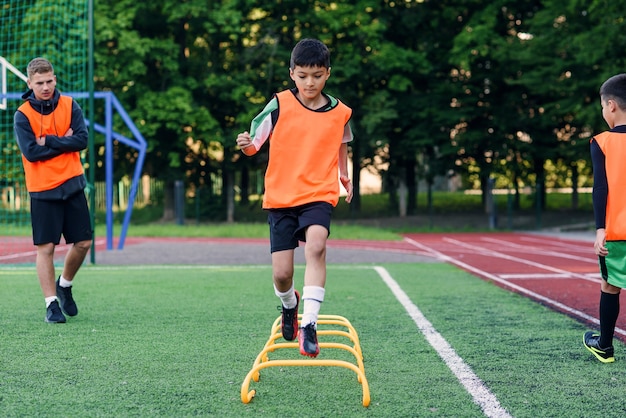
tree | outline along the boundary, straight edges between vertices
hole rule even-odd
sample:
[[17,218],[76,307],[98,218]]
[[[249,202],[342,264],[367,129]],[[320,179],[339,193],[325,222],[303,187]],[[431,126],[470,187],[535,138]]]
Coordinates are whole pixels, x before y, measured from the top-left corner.
[[[590,164],[581,164],[580,160],[589,161],[589,139],[593,133],[604,129],[600,116],[598,90],[601,83],[609,76],[622,71],[624,59],[620,53],[616,53],[615,46],[622,44],[625,39],[623,34],[624,26],[620,9],[600,0],[584,6],[577,1],[562,2],[543,1],[544,8],[536,13],[528,27],[527,41],[521,43],[518,56],[520,74],[514,83],[522,86],[528,93],[528,99],[535,101],[529,108],[532,112],[519,112],[519,119],[528,127],[527,131],[533,139],[550,138],[537,148],[537,141],[533,141],[533,155],[542,155],[569,168],[566,173],[572,178],[572,185],[575,191],[572,195],[572,207],[577,208],[577,191],[580,168],[590,171]],[[539,176],[539,166],[534,171]]]
[[[532,118],[536,113],[532,107],[537,105],[525,90],[512,82],[520,77],[515,52],[523,38],[522,34],[534,15],[541,7],[541,2],[532,0],[519,2],[495,1],[475,12],[468,21],[464,30],[456,39],[450,58],[457,66],[454,83],[457,87],[457,95],[454,100],[460,116],[455,132],[455,141],[459,148],[459,157],[467,164],[475,164],[479,167],[480,179],[484,202],[486,194],[487,179],[494,173],[502,173],[502,167],[512,164],[517,165],[528,157],[532,149],[533,171],[542,179],[543,161],[551,156],[546,151],[551,149],[548,141],[542,142],[548,132],[535,123],[532,134],[533,148],[527,147],[530,126],[520,122],[519,115],[528,115]],[[512,171],[515,181],[523,172],[515,167]]]
[[[212,207],[212,219],[234,220],[233,205],[235,181],[240,186],[242,202],[247,200],[253,178],[265,169],[267,154],[259,154],[253,159],[241,158],[234,141],[237,133],[247,129],[252,118],[275,92],[292,87],[288,77],[289,53],[296,42],[304,37],[317,37],[331,49],[332,71],[326,90],[353,108],[352,126],[356,137],[351,145],[355,174],[365,167],[381,168],[391,205],[397,205],[396,187],[405,183],[408,191],[408,214],[417,212],[417,180],[424,179],[431,186],[434,178],[454,169],[468,178],[477,172],[483,189],[489,176],[497,176],[504,185],[536,184],[545,191],[545,168],[571,176],[576,186],[577,176],[589,170],[587,144],[592,132],[605,128],[596,106],[598,86],[609,76],[622,71],[624,60],[620,52],[625,37],[620,5],[595,0],[583,6],[579,1],[529,0],[496,0],[486,3],[476,0],[379,2],[371,0],[325,2],[317,0],[285,0],[261,3],[250,0],[205,1],[201,0],[140,2],[103,0],[96,3],[96,88],[114,91],[150,143],[145,172],[170,183],[184,178],[190,197],[205,196],[203,207]],[[116,145],[116,177],[127,174],[134,155]],[[353,199],[353,210],[359,211],[359,194]],[[116,120],[116,129],[124,132],[124,126]],[[359,178],[353,178],[358,191]]]

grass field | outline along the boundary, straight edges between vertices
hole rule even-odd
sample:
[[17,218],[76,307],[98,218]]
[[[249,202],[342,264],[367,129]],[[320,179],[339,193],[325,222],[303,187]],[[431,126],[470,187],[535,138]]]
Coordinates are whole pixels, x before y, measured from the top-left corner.
[[[250,385],[258,394],[248,405],[240,400],[241,383],[268,338],[271,326],[279,313],[271,285],[269,266],[218,267],[152,266],[116,267],[84,266],[74,291],[81,312],[65,324],[45,324],[42,298],[33,267],[1,268],[0,285],[3,289],[3,312],[0,318],[0,415],[8,417],[36,416],[101,417],[271,416],[342,417],[476,417],[485,415],[455,374],[458,362],[449,367],[426,337],[438,333],[506,411],[514,417],[583,417],[624,415],[623,397],[626,380],[623,365],[624,345],[616,344],[617,363],[604,366],[583,348],[580,339],[587,328],[574,320],[445,264],[391,264],[382,266],[433,328],[418,324],[371,265],[330,265],[326,297],[321,313],[342,315],[349,319],[359,335],[372,402],[367,409],[361,405],[361,387],[352,371],[333,367],[276,367],[261,371],[261,380]],[[321,351],[320,358],[346,356],[328,348]],[[297,285],[301,287],[302,267],[297,268]]]

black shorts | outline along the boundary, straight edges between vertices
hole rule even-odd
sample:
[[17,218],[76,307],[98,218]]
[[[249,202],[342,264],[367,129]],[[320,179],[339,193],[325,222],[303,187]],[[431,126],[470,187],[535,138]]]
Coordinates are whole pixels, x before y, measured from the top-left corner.
[[89,211],[86,198],[82,191],[71,196],[65,200],[53,200],[31,199],[31,219],[33,235],[33,241],[35,245],[45,244],[50,243],[59,244],[61,235],[63,235],[66,243],[74,243],[82,241],[91,240],[93,236]]
[[284,250],[295,249],[298,245],[299,241],[306,242],[305,232],[307,228],[312,225],[320,225],[326,228],[330,235],[330,227],[332,210],[333,208],[331,204],[324,202],[315,202],[308,204],[292,208],[278,209],[268,209],[268,223],[270,227],[270,233],[271,253]]

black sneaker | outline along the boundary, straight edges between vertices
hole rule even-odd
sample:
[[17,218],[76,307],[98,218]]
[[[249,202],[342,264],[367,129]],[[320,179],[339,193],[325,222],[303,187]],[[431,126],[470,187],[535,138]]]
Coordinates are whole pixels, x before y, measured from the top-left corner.
[[65,323],[66,319],[61,310],[58,301],[55,300],[48,305],[46,313],[45,321],[49,323]]
[[300,353],[305,356],[313,357],[317,357],[319,353],[319,345],[317,339],[317,334],[316,330],[315,323],[311,323],[306,326],[301,328],[300,327],[299,335],[298,340],[299,338]]
[[285,340],[291,341],[295,340],[298,328],[298,310],[299,306],[300,296],[296,289],[295,294],[297,302],[295,307],[291,309],[286,308],[282,305],[282,310],[281,327],[282,335]]
[[63,310],[67,315],[72,316],[76,316],[78,312],[77,306],[73,298],[72,293],[72,287],[63,287],[59,285],[60,277],[56,282],[56,288],[57,296],[61,302],[61,306]]
[[614,354],[614,347],[610,346],[602,349],[599,345],[600,335],[591,331],[584,333],[583,339],[583,343],[586,348],[600,361],[604,363],[610,363],[615,361]]

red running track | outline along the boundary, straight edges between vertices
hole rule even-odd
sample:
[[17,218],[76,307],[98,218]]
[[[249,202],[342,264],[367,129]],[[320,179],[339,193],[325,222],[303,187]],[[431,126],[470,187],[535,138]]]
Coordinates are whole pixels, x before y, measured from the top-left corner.
[[[506,233],[455,233],[451,234],[410,234],[405,237],[405,242],[413,246],[419,251],[455,265],[477,276],[495,283],[500,286],[531,298],[551,308],[598,328],[598,306],[600,295],[600,277],[597,257],[594,253],[591,239],[586,241],[534,234]],[[623,314],[617,321],[616,338],[626,342],[626,320]]]

